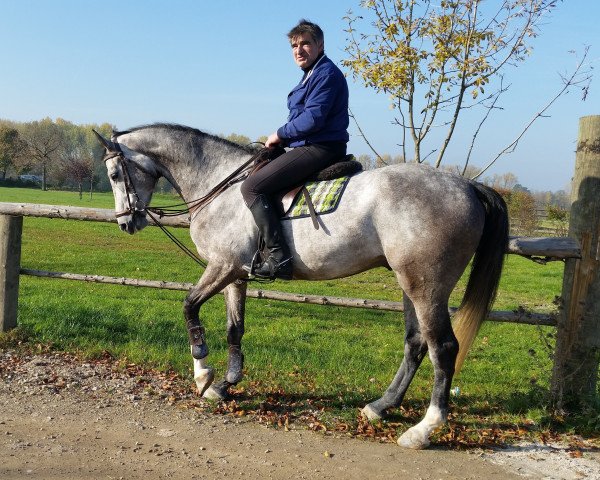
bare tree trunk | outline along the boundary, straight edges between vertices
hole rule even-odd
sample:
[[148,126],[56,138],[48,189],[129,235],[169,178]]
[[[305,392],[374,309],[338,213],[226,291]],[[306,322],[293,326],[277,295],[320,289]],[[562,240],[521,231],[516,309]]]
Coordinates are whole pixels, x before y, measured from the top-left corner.
[[45,191],[47,190],[47,171],[46,162],[43,162],[42,185],[42,190]]
[[551,388],[553,404],[559,409],[578,408],[592,403],[597,393],[598,370],[600,355],[600,116],[588,116],[580,119],[575,172],[573,180],[571,199],[572,203],[569,236],[578,240],[581,245],[581,258],[566,260],[562,294],[563,306],[558,321],[557,341]]

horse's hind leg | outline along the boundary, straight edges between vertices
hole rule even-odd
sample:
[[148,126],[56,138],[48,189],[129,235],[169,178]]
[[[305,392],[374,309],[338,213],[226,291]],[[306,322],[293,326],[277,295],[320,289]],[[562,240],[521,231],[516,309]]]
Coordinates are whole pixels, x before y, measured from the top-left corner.
[[427,345],[421,334],[413,304],[405,293],[404,295],[405,340],[404,349],[404,357],[398,370],[392,382],[383,396],[379,399],[367,405],[363,408],[361,413],[368,419],[372,421],[378,420],[384,417],[388,409],[396,407],[400,405],[411,382],[427,351]]
[[222,380],[210,386],[204,394],[204,397],[215,400],[223,400],[227,397],[229,387],[240,382],[243,375],[243,370],[244,356],[241,347],[241,343],[244,332],[244,325],[245,303],[247,287],[247,282],[234,282],[226,287],[224,291],[227,314],[227,339],[229,347],[227,372]]
[[449,396],[450,389],[455,367],[455,362],[458,351],[458,343],[452,330],[446,302],[432,302],[428,305],[423,305],[421,309],[417,303],[416,309],[422,336],[426,340],[430,356],[434,369],[434,384],[430,404],[423,420],[405,432],[397,441],[400,446],[416,449],[426,448],[429,444],[429,435],[436,429],[445,423],[447,419]]

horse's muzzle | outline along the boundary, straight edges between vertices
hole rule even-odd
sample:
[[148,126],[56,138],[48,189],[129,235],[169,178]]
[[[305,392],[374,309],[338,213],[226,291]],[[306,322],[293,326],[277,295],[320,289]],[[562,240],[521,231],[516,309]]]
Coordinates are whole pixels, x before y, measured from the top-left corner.
[[119,222],[119,226],[122,231],[132,235],[138,231],[142,230],[144,228],[148,225],[148,221],[145,214],[136,211],[133,215],[129,216],[124,216]]

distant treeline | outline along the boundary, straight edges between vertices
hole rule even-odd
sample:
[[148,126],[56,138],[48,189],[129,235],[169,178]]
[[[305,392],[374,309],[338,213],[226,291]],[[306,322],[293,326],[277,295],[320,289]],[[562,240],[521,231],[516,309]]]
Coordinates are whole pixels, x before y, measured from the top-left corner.
[[107,123],[102,124],[76,125],[66,120],[46,118],[42,120],[27,122],[15,122],[7,120],[0,120],[0,180],[7,184],[22,182],[38,184],[43,189],[51,188],[77,189],[79,192],[110,189],[105,168],[101,163],[102,149],[92,131],[92,128],[110,137],[112,126]]

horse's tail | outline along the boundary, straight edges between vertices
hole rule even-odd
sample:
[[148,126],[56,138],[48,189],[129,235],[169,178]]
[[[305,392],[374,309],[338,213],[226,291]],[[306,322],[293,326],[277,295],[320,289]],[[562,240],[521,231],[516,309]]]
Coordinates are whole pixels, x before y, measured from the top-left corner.
[[467,286],[461,305],[455,316],[453,328],[459,343],[459,350],[456,362],[456,374],[460,371],[466,355],[476,336],[482,323],[489,312],[496,295],[508,243],[509,225],[507,207],[503,199],[494,189],[475,182],[471,182],[473,189],[485,208],[485,222],[482,235],[474,256]]

